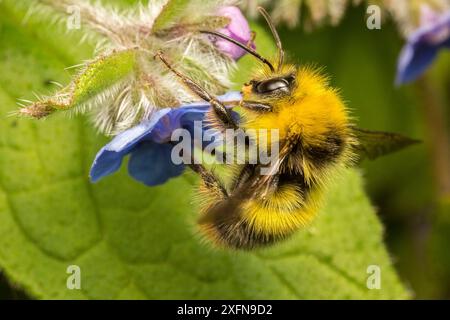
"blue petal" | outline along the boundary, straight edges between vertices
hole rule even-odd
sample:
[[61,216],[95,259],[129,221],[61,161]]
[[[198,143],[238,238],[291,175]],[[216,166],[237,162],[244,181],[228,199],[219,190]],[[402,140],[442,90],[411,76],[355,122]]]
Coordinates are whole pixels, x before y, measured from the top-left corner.
[[434,60],[439,50],[443,48],[450,48],[450,12],[446,13],[432,25],[426,25],[419,28],[409,36],[408,42],[403,49],[399,58],[397,71],[396,84],[400,84],[410,82],[414,80],[426,70]]
[[159,143],[165,143],[169,141],[174,130],[180,128],[184,128],[190,130],[194,125],[194,121],[201,121],[204,117],[209,108],[209,105],[205,105],[203,106],[192,106],[188,107],[184,106],[177,108],[171,110],[170,114],[160,120],[154,128],[152,140]]
[[[172,109],[170,113],[159,121],[154,128],[152,135],[153,135],[152,140],[161,143],[170,141],[171,134],[175,129],[182,128],[186,129],[193,133],[194,125],[194,121],[200,121],[204,119],[206,112],[210,109],[210,105],[205,102],[197,102],[180,106],[180,107]],[[243,97],[238,91],[231,91],[217,98],[221,101],[238,101]],[[234,116],[238,118],[237,114],[234,112]]]
[[421,43],[416,45],[412,45],[408,44],[403,50],[400,56],[398,66],[396,83],[399,84],[410,82],[414,80],[424,72],[429,66],[433,61],[436,56],[438,49],[425,43]]
[[171,154],[172,146],[169,144],[161,144],[149,141],[145,141],[135,148],[132,152],[128,166],[129,173],[132,177],[148,186],[155,186],[164,183],[171,178],[178,176],[184,171],[184,164],[176,165],[171,161]]
[[219,100],[222,101],[239,101],[242,99],[242,95],[241,92],[237,91],[230,91],[225,94],[218,97]]
[[[192,112],[186,113],[182,113],[180,116],[180,122],[181,126],[180,127],[188,129],[193,129],[193,121],[203,120],[205,113],[209,110],[210,106],[209,104],[206,104],[206,110],[204,109],[204,105],[200,106],[195,104],[191,104],[180,108],[173,111],[176,112],[185,108],[193,108]],[[237,91],[232,91],[218,97],[219,100],[224,102],[229,101],[241,101],[242,97],[241,93]],[[239,118],[237,113],[233,112],[233,116],[237,121]],[[198,111],[203,113],[201,118],[196,114]]]
[[109,175],[117,171],[120,167],[124,156],[130,153],[135,146],[141,141],[148,137],[151,132],[160,119],[171,111],[170,107],[156,112],[152,118],[143,122],[136,126],[123,132],[115,137],[111,142],[106,145],[98,152],[91,168],[90,175],[92,181],[96,182],[105,176]]
[[[179,175],[183,172],[184,165],[173,165],[170,156],[171,144],[167,144],[170,140],[173,131],[179,128],[184,128],[189,130],[193,135],[194,127],[194,121],[202,120],[210,107],[209,103],[203,102],[189,104],[176,108],[168,108],[157,111],[149,120],[144,121],[138,125],[123,132],[117,136],[109,143],[99,151],[92,166],[90,174],[91,180],[95,182],[106,176],[115,172],[119,169],[125,156],[131,153],[132,154],[129,165],[129,173],[136,179],[148,185],[155,185],[163,183],[168,179]],[[218,98],[222,101],[233,101],[242,99],[240,92],[230,92]]]

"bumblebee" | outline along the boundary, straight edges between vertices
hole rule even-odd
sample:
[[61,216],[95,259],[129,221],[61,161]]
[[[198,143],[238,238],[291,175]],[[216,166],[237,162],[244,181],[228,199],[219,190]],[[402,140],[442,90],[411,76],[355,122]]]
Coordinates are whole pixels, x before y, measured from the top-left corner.
[[[328,186],[343,168],[355,165],[362,157],[374,158],[410,145],[416,141],[397,134],[369,131],[356,128],[338,90],[329,85],[328,78],[315,68],[285,63],[281,41],[269,16],[263,8],[259,8],[271,30],[278,48],[277,57],[270,61],[248,46],[244,45],[225,35],[211,31],[204,32],[227,40],[242,48],[259,60],[261,64],[254,76],[242,89],[242,100],[235,103],[243,110],[239,122],[235,121],[229,108],[188,77],[175,70],[160,52],[156,55],[171,70],[200,98],[211,104],[211,110],[208,119],[211,125],[219,130],[232,129],[278,130],[277,142],[279,146],[278,158],[268,167],[258,162],[231,166],[232,179],[226,184],[215,174],[201,165],[194,164],[190,167],[201,176],[201,216],[198,223],[202,234],[219,246],[247,250],[271,245],[288,237],[311,221],[316,215]],[[262,175],[260,170],[264,167],[271,173]]]

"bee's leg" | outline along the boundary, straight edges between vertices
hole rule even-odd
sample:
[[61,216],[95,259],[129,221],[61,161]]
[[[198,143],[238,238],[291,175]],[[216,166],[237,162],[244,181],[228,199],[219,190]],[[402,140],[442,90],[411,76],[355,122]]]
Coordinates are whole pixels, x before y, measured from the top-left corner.
[[244,166],[235,182],[234,183],[231,190],[232,193],[244,193],[247,188],[253,190],[253,196],[264,198],[274,193],[278,189],[279,185],[279,175],[277,174],[264,179],[264,182],[260,183],[261,181],[261,177],[258,171],[261,167],[258,165],[253,165],[249,164]]
[[252,111],[263,113],[264,112],[271,112],[272,110],[272,106],[258,102],[252,101],[242,101],[240,104],[242,107]]
[[210,94],[204,89],[199,85],[187,76],[182,74],[178,71],[172,67],[172,66],[166,59],[161,51],[156,53],[155,57],[157,57],[176,75],[177,75],[190,90],[203,100],[211,104],[214,112],[213,116],[216,119],[212,119],[213,125],[216,124],[220,127],[221,126],[226,129],[237,129],[238,125],[237,124],[232,117],[230,110],[226,108],[224,104],[220,102],[217,98]]
[[227,191],[220,180],[212,173],[209,171],[203,166],[199,164],[192,164],[191,163],[190,168],[200,176],[206,188],[210,189],[213,191],[215,190],[219,192],[225,199],[229,196]]
[[251,162],[250,159],[254,159],[255,155],[255,151],[251,152],[256,148],[256,142],[254,137],[247,134],[247,133],[244,129],[240,128],[239,130],[235,130],[231,135],[228,135],[228,132],[223,135],[223,141],[222,141],[224,149],[215,149],[213,154],[220,163],[233,164],[247,164]]
[[189,156],[190,160],[189,164],[186,163],[191,169],[193,171],[200,176],[206,188],[211,190],[218,194],[223,198],[227,198],[228,194],[227,190],[219,178],[215,176],[212,172],[208,170],[201,164],[197,162],[195,157],[194,152],[190,152]]
[[235,192],[237,190],[241,189],[251,178],[254,174],[256,169],[256,165],[250,164],[246,164],[248,165],[244,165],[239,174],[237,178],[234,182],[231,188],[231,192]]
[[270,196],[275,192],[277,191],[279,187],[280,177],[279,175],[275,175],[271,177],[270,178],[263,188],[260,190],[260,194],[261,198],[265,199]]

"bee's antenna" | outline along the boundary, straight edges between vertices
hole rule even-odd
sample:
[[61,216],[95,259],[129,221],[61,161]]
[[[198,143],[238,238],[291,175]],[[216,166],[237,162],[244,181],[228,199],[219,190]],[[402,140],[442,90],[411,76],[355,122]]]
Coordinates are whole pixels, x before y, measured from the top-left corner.
[[273,22],[273,21],[268,13],[263,7],[259,6],[258,9],[261,14],[265,19],[270,28],[276,43],[276,45],[278,49],[278,64],[277,68],[279,71],[284,62],[284,52],[280,38]]
[[272,64],[266,59],[259,54],[254,50],[251,48],[239,42],[228,36],[218,32],[202,30],[201,33],[210,34],[219,37],[228,41],[238,46],[244,50],[258,59],[265,64],[270,68],[273,73],[275,70]]

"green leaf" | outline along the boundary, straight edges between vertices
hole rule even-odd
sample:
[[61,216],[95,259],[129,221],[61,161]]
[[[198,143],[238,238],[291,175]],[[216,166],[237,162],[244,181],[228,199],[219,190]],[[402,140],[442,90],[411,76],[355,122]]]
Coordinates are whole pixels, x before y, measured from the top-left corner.
[[[300,231],[291,239],[273,248],[251,252],[234,252],[212,248],[202,242],[194,231],[198,212],[192,200],[195,190],[189,174],[156,188],[148,188],[132,180],[124,170],[94,186],[88,179],[89,165],[106,139],[98,136],[83,117],[71,118],[57,115],[44,122],[0,116],[0,267],[12,283],[22,288],[33,297],[51,299],[110,299],[114,298],[175,299],[219,298],[224,299],[317,299],[324,298],[387,299],[408,297],[394,270],[382,240],[383,229],[363,191],[362,180],[358,171],[349,170],[330,191],[326,204],[318,217],[310,227]],[[0,112],[4,115],[16,108],[15,101],[30,92],[48,90],[49,79],[67,83],[69,77],[63,72],[64,68],[76,63],[77,57],[62,59],[58,51],[49,49],[57,38],[62,48],[71,45],[72,37],[59,35],[55,30],[42,33],[44,24],[31,20],[26,26],[20,23],[23,13],[13,11],[4,1],[0,6]],[[81,269],[81,290],[69,290],[66,285],[68,265],[78,265]],[[381,267],[381,290],[369,290],[366,285],[370,264]]]
[[27,115],[39,119],[47,116],[57,110],[67,110],[87,104],[107,90],[121,82],[126,81],[128,76],[134,72],[137,52],[133,49],[119,51],[114,51],[107,55],[101,56],[87,64],[75,80],[65,88],[56,94],[57,98],[49,98],[47,97],[21,109],[21,114]]
[[75,81],[75,89],[73,93],[73,105],[79,105],[94,97],[104,90],[112,86],[122,80],[134,70],[136,57],[136,51],[134,49],[114,52],[107,56],[103,56],[90,63],[79,77]]
[[168,27],[176,18],[183,10],[183,9],[189,5],[189,0],[170,0],[164,5],[160,14],[155,21],[152,29],[154,33]]

